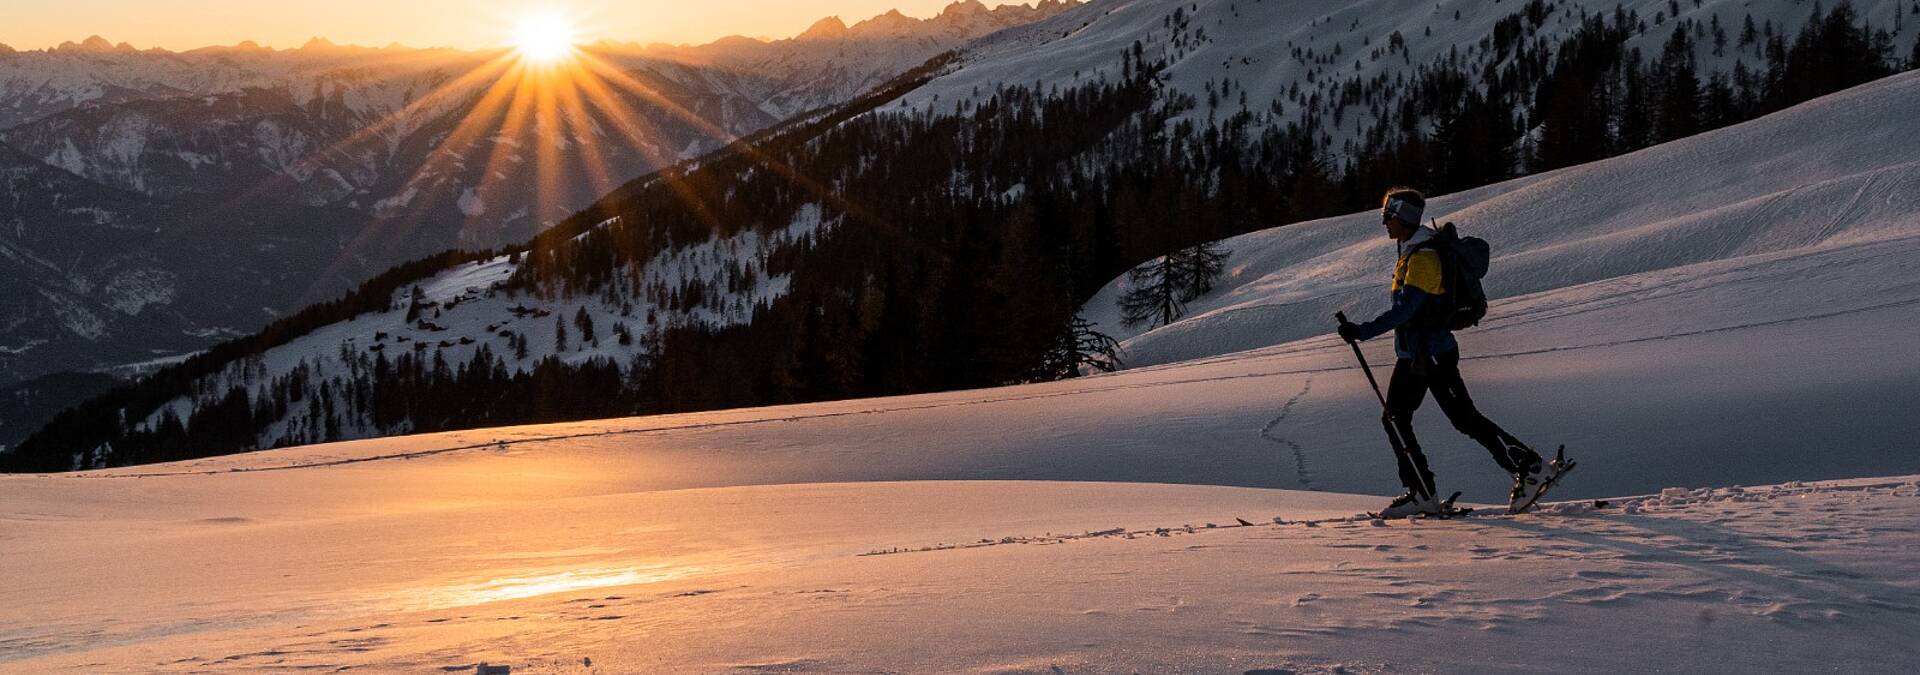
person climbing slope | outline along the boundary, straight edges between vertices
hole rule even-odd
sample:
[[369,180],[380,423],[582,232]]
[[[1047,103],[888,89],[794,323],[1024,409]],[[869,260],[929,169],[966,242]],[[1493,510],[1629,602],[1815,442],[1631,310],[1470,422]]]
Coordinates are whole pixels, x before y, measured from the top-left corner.
[[1398,255],[1391,282],[1392,306],[1373,320],[1355,324],[1340,316],[1339,337],[1356,344],[1393,330],[1396,359],[1384,401],[1390,435],[1397,434],[1396,460],[1406,493],[1394,499],[1379,515],[1387,518],[1404,517],[1418,513],[1441,515],[1445,507],[1437,497],[1434,478],[1412,427],[1412,417],[1429,391],[1454,427],[1486,448],[1499,466],[1515,478],[1510,500],[1516,511],[1530,505],[1544,487],[1550,485],[1559,471],[1558,463],[1546,461],[1535,451],[1483,415],[1472,402],[1459,369],[1460,352],[1453,331],[1454,304],[1450,297],[1447,241],[1456,241],[1450,230],[1445,234],[1420,224],[1426,201],[1420,191],[1395,187],[1382,198],[1382,218],[1388,237],[1397,242]]

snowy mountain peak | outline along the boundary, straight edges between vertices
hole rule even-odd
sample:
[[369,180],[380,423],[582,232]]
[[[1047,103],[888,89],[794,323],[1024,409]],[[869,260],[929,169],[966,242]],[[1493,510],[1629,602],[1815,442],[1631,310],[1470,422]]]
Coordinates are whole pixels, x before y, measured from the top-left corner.
[[70,41],[61,43],[56,49],[60,51],[78,51],[101,52],[114,51],[115,45],[98,34],[90,36],[78,44]]
[[978,16],[986,14],[991,11],[979,0],[958,0],[945,7],[939,15],[944,18],[951,17]]
[[794,39],[801,40],[839,39],[844,37],[848,31],[847,25],[837,16],[830,16],[816,22],[805,31]]
[[891,9],[886,13],[855,24],[851,28],[851,32],[858,34],[891,33],[902,33],[910,30],[915,26],[921,23],[921,20],[906,16],[896,9]]

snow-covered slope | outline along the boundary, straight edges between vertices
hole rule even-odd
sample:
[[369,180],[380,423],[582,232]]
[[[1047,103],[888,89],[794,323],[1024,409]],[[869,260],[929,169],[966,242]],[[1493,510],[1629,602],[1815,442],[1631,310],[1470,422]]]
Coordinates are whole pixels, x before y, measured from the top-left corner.
[[1026,482],[865,483],[620,493],[575,467],[524,475],[498,472],[510,454],[345,469],[185,478],[2,479],[0,532],[36,543],[10,553],[1,586],[19,603],[0,623],[0,672],[252,672],[287,670],[474,673],[482,662],[521,673],[746,672],[1536,672],[1547,658],[1555,672],[1785,672],[1790,671],[1903,672],[1918,655],[1909,639],[1920,613],[1909,557],[1920,541],[1920,480],[1909,478],[1666,492],[1591,506],[1568,503],[1548,515],[1385,526],[1343,518],[1368,500],[1346,495],[1164,485]]
[[[1148,62],[1165,60],[1161,97],[1189,96],[1200,103],[1185,116],[1202,124],[1245,110],[1261,116],[1259,123],[1281,126],[1298,121],[1311,110],[1328,122],[1326,144],[1338,154],[1380,120],[1382,100],[1373,92],[1380,86],[1401,87],[1442,64],[1492,72],[1512,67],[1512,50],[1492,46],[1497,23],[1526,11],[1529,3],[1434,0],[1096,0],[1048,19],[992,35],[969,46],[963,66],[894,102],[896,108],[949,111],[959,102],[984,100],[1002,86],[1069,86],[1091,80],[1121,80],[1124,52]],[[1758,43],[1739,42],[1746,19],[1786,36],[1793,36],[1813,13],[1814,3],[1796,1],[1704,0],[1561,0],[1544,4],[1545,18],[1531,37],[1552,45],[1577,31],[1586,15],[1637,14],[1643,28],[1624,44],[1650,59],[1659,56],[1678,19],[1700,22],[1695,39],[1702,82],[1713,72],[1730,73],[1738,63],[1758,73],[1767,63]],[[1887,26],[1910,4],[1901,0],[1862,0],[1851,4],[1875,26]],[[1919,39],[1910,29],[1890,46],[1902,55]],[[1732,37],[1715,49],[1710,24]]]
[[[1136,357],[1192,339],[1210,356],[1075,380],[989,390],[364,440],[99,472],[0,478],[0,592],[18,604],[0,623],[0,671],[248,671],[277,668],[474,671],[481,661],[520,673],[761,670],[1346,672],[1537,671],[1542,643],[1559,671],[1905,671],[1920,657],[1907,637],[1920,629],[1920,590],[1909,570],[1920,537],[1920,458],[1907,417],[1920,392],[1920,311],[1912,163],[1898,151],[1920,75],[1882,81],[1687,143],[1459,196],[1497,213],[1509,284],[1489,326],[1466,336],[1474,398],[1502,424],[1540,445],[1566,443],[1581,465],[1541,515],[1379,523],[1351,515],[1380,505],[1396,484],[1372,395],[1345,345],[1323,333],[1325,312],[1374,304],[1389,254],[1369,213],[1248,235],[1228,295],[1301,303],[1299,327],[1259,324],[1268,346],[1230,353],[1247,336],[1220,306],[1129,342]],[[1483,505],[1505,494],[1498,468],[1429,410],[1417,418],[1442,486]],[[496,261],[423,286],[423,297],[453,299],[504,268]],[[1726,220],[1675,218],[1685,206]]]
[[[1920,628],[1920,590],[1907,570],[1920,537],[1920,477],[1752,486],[1727,462],[1684,473],[1593,448],[1562,497],[1606,496],[1609,483],[1724,487],[1632,490],[1645,496],[1552,504],[1542,516],[1478,515],[1458,522],[1384,523],[1350,517],[1385,497],[1104,480],[1283,484],[1311,475],[1318,485],[1391,482],[1391,459],[1375,439],[1369,395],[1336,346],[1298,344],[1293,352],[1003,390],[382,439],[85,474],[0,477],[0,542],[9,542],[0,589],[21,608],[0,621],[0,672],[248,672],[274,668],[473,671],[480,661],[533,673],[726,671],[730,670],[1356,672],[1532,670],[1526,646],[1552,642],[1555,667],[1566,672],[1841,669],[1895,673],[1918,656],[1904,636]],[[1646,349],[1607,346],[1510,358],[1507,372],[1543,372],[1612,394],[1585,412],[1658,424],[1667,408],[1618,395],[1637,374],[1592,367],[1617,355],[1663,367],[1724,345],[1711,336],[1675,336]],[[1775,463],[1772,476],[1883,470],[1818,423],[1765,430],[1817,453]],[[1509,413],[1542,391],[1504,376],[1484,379],[1483,400]],[[1836,424],[1866,420],[1830,391],[1814,404]],[[1692,411],[1739,400],[1741,393],[1712,387],[1691,391]],[[1695,447],[1755,459],[1763,452],[1734,438]],[[1912,473],[1914,453],[1879,451],[1880,458]],[[1833,327],[1816,320],[1775,329],[1805,335]],[[1913,372],[1913,358],[1876,365]]]
[[[1633,302],[1637,324],[1664,331],[1701,330],[1905,303],[1915,287],[1900,252],[1920,247],[1920,166],[1904,147],[1920,130],[1920,119],[1907,113],[1920,97],[1920,76],[1910,73],[1878,81],[1739,126],[1703,134],[1617,158],[1434,198],[1426,213],[1492,243],[1494,258],[1485,285],[1494,302],[1484,325],[1461,334],[1470,354],[1547,314],[1566,314]],[[1123,340],[1128,365],[1141,366],[1220,354],[1325,333],[1336,310],[1358,317],[1384,309],[1394,249],[1372,212],[1259,231],[1222,242],[1233,251],[1220,289],[1193,302],[1185,319],[1142,333],[1119,322],[1117,300],[1126,282],[1118,278],[1085,306],[1085,315]],[[1717,301],[1672,303],[1683,295],[1706,295]],[[1878,256],[1892,256],[1887,268],[1870,266]]]
[[[751,231],[673,246],[633,269],[620,270],[620,292],[546,299],[500,289],[521,265],[517,254],[476,261],[437,274],[394,293],[387,309],[326,326],[254,357],[231,363],[197,387],[201,394],[181,397],[147,416],[149,426],[169,411],[182,421],[235,386],[250,390],[293,377],[313,384],[306,397],[345,396],[381,362],[410,352],[417,359],[460,367],[482,350],[503,359],[508,374],[528,372],[548,358],[571,364],[600,359],[623,369],[647,352],[646,336],[667,327],[692,323],[720,327],[744,323],[756,309],[787,292],[786,277],[768,272],[768,257],[831,228],[816,207],[802,209],[792,222],[767,234]],[[363,411],[337,415],[331,409],[293,405],[255,440],[258,448],[378,435],[383,430]],[[690,282],[713,290],[696,299],[681,297]]]

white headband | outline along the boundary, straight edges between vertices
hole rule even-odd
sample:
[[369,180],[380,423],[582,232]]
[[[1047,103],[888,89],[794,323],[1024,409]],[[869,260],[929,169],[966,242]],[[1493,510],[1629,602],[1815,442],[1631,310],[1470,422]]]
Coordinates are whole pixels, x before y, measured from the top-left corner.
[[1423,211],[1423,207],[1399,198],[1390,198],[1383,208],[1383,218],[1399,218],[1406,222],[1416,225],[1420,223]]

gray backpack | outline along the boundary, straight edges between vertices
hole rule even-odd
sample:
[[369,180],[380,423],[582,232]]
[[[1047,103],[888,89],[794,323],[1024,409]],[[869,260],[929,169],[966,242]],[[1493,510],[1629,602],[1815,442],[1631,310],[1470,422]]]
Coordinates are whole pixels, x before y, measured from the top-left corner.
[[1487,272],[1490,264],[1490,246],[1485,240],[1475,237],[1461,237],[1452,222],[1436,226],[1437,235],[1421,245],[1438,253],[1442,264],[1443,283],[1448,292],[1427,301],[1437,305],[1429,312],[1423,308],[1423,312],[1428,318],[1427,325],[1456,331],[1477,325],[1487,315],[1488,301],[1481,281]]

